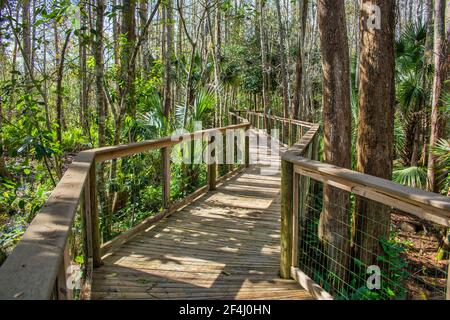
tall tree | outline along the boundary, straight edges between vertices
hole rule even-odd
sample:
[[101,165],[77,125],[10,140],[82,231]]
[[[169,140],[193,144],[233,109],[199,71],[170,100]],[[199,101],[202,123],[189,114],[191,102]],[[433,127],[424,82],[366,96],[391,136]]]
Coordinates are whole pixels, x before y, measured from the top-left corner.
[[308,6],[309,0],[300,0],[299,3],[299,29],[297,43],[297,49],[295,67],[295,79],[293,96],[292,103],[292,107],[291,116],[295,119],[299,119],[299,114],[301,102],[302,101],[301,96],[303,90],[302,85],[303,80],[304,60],[304,50],[306,24],[308,15]]
[[270,83],[270,67],[268,59],[268,50],[266,29],[265,14],[265,8],[266,0],[259,0],[258,15],[259,19],[258,24],[259,22],[260,47],[261,52],[262,72],[262,90],[264,111],[264,115],[265,127],[268,128],[268,120],[267,116],[270,109]]
[[[125,90],[124,86],[128,85],[128,91],[125,95],[125,109],[130,115],[134,116],[136,112],[134,83],[135,73],[135,65],[130,63],[131,57],[136,40],[136,20],[135,16],[136,4],[136,0],[123,0],[122,9],[121,35],[125,40],[120,54],[121,60],[121,81],[128,78],[129,84],[122,84],[121,91]],[[117,143],[120,141],[114,141]]]
[[32,72],[33,72],[32,68],[32,64],[31,57],[32,59],[31,48],[31,33],[30,10],[30,0],[24,0],[22,3],[22,43],[23,57],[25,66],[24,71],[25,77],[27,84],[26,88],[29,92],[32,86],[31,84]]
[[172,103],[171,94],[171,82],[172,84],[171,75],[171,66],[173,55],[173,27],[172,16],[173,18],[172,9],[172,1],[168,0],[166,5],[164,6],[165,14],[166,18],[164,23],[166,39],[165,44],[166,44],[164,62],[165,66],[164,77],[165,86],[164,84],[164,114],[167,118],[170,112]]
[[444,136],[445,127],[446,125],[442,109],[443,103],[442,99],[443,95],[443,85],[446,78],[447,72],[446,68],[447,50],[448,45],[445,45],[445,19],[446,3],[450,6],[446,0],[435,0],[434,5],[434,74],[432,96],[431,130],[429,149],[430,149],[428,161],[427,182],[429,191],[438,192],[436,181],[436,160],[432,150],[436,145],[437,141]]
[[[166,5],[163,9],[165,12],[165,20],[164,22],[166,39],[165,46],[166,44],[164,61],[165,65],[164,76],[164,101],[163,99],[164,108],[163,113],[166,119],[167,126],[166,130],[169,128],[169,118],[173,104],[171,92],[172,92],[171,85],[172,82],[171,77],[171,66],[173,55],[173,40],[172,1],[168,0]],[[168,175],[164,174],[163,199],[164,206],[168,207],[170,200],[170,174]],[[170,171],[170,148],[162,148],[162,172],[166,173]],[[169,135],[169,132],[165,133]]]
[[84,135],[89,135],[88,108],[88,86],[87,63],[87,42],[86,31],[88,27],[87,24],[87,5],[86,0],[82,0],[80,3],[80,29],[78,38],[79,44],[79,67],[80,69],[79,73],[80,89],[79,97],[80,103],[80,123],[82,127]]
[[58,122],[56,130],[57,135],[57,139],[60,144],[62,144],[62,133],[63,127],[65,127],[63,119],[63,110],[62,106],[63,102],[63,91],[62,84],[64,73],[64,68],[65,58],[70,39],[71,35],[71,30],[67,31],[67,32],[63,46],[61,50],[60,57],[58,60],[57,73],[56,93],[57,97],[56,98],[56,104],[57,120]]
[[[95,70],[96,97],[97,107],[98,137],[98,146],[100,147],[105,146],[105,133],[106,111],[106,100],[103,81],[104,81],[104,61],[103,57],[104,41],[104,28],[105,0],[97,0],[96,7],[95,37],[94,48]],[[105,182],[104,177],[104,165],[102,163],[98,173],[99,179],[99,185],[103,187]],[[104,223],[104,235],[109,236],[111,228],[111,222],[108,216]],[[100,203],[104,203],[103,190],[99,190],[99,199]]]
[[[282,17],[280,5],[280,0],[276,0],[275,2],[277,14],[278,26],[279,41],[278,46],[278,50],[280,61],[282,85],[283,107],[283,115],[286,119],[290,117],[289,106],[289,102],[288,79],[288,73],[286,68],[285,45],[285,33],[284,26],[282,21]],[[287,128],[285,125],[285,129]]]
[[[344,2],[332,0],[318,0],[318,21],[320,33],[320,41],[322,56],[323,82],[323,111],[324,133],[324,160],[328,163],[350,169],[351,161],[350,153],[351,149],[351,123],[349,53]],[[348,268],[350,245],[349,237],[350,233],[349,226],[349,193],[324,184],[324,206],[321,218],[322,236],[329,261],[329,269],[336,277],[337,285],[341,285],[347,281],[346,276]]]
[[[395,63],[394,45],[395,27],[395,0],[363,0],[361,4],[360,19],[360,45],[359,116],[357,146],[357,170],[367,174],[391,180],[393,159],[394,117],[395,93],[394,71]],[[356,229],[354,250],[357,258],[367,265],[373,264],[376,260],[376,256],[382,253],[380,238],[388,239],[389,235],[390,213],[390,208],[380,203],[358,197],[357,202],[356,214],[354,218]],[[380,10],[380,16],[374,16],[373,5],[377,6]],[[374,19],[381,19],[379,29]]]

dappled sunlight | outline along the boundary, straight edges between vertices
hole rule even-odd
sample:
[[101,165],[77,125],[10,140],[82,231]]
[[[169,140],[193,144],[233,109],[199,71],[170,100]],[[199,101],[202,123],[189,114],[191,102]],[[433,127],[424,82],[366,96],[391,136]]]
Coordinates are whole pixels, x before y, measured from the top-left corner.
[[[93,297],[99,299],[118,298],[144,298],[155,299],[178,298],[230,298],[234,299],[273,295],[295,296],[303,293],[299,286],[292,281],[282,281],[278,276],[280,247],[279,212],[280,181],[279,172],[275,172],[272,176],[261,175],[260,166],[252,166],[242,173],[230,179],[211,192],[172,215],[118,248],[104,260],[105,265],[96,272],[93,284]],[[279,155],[267,155],[264,163],[279,162]],[[107,274],[113,274],[112,278],[107,278]]]

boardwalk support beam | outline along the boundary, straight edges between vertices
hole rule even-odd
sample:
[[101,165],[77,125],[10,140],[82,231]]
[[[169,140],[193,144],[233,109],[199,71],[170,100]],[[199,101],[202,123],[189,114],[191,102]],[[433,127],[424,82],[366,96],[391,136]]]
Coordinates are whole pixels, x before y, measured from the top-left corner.
[[94,162],[90,168],[88,181],[89,181],[89,199],[91,219],[91,223],[92,243],[93,265],[95,267],[100,267],[102,263],[101,260],[100,248],[101,244],[100,229],[99,222],[97,201],[96,180],[96,167]]
[[216,188],[217,167],[217,162],[215,158],[216,151],[214,146],[215,136],[211,135],[209,139],[209,148],[213,148],[208,150],[208,156],[215,160],[212,163],[208,164],[208,178],[209,190],[215,190]]
[[281,245],[280,268],[280,277],[287,279],[291,277],[292,248],[293,248],[292,238],[293,224],[293,182],[293,163],[282,159],[281,166]]

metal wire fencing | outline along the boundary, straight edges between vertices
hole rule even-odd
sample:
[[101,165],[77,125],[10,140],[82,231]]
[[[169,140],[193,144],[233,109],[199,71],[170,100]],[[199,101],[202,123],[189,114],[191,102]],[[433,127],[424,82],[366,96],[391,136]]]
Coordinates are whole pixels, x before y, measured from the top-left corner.
[[448,299],[448,270],[449,266],[448,231],[444,226],[438,225],[386,205],[297,174],[296,178],[301,189],[298,210],[298,268],[336,299],[355,300],[393,300],[418,299],[422,300],[441,299]]

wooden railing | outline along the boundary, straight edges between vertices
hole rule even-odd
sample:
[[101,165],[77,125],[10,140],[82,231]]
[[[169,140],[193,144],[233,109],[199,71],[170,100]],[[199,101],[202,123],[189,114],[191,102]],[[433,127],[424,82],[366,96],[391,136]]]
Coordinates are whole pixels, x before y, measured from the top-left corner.
[[[450,198],[418,189],[408,187],[383,179],[327,164],[319,161],[319,145],[320,125],[272,116],[259,112],[235,111],[230,115],[240,121],[248,120],[255,128],[269,131],[274,128],[279,128],[281,133],[280,141],[292,147],[282,154],[281,177],[281,240],[280,277],[295,279],[314,296],[319,299],[334,299],[333,295],[328,292],[312,278],[321,270],[314,270],[314,266],[326,270],[329,266],[324,262],[314,262],[305,270],[299,261],[315,260],[319,256],[332,260],[337,257],[330,257],[319,248],[326,246],[322,235],[313,233],[319,231],[314,223],[305,227],[305,216],[311,215],[312,200],[328,201],[329,205],[338,207],[339,203],[336,199],[324,199],[319,187],[319,183],[353,195],[362,201],[372,201],[401,217],[416,217],[418,223],[434,225],[450,231]],[[425,279],[416,279],[420,270],[408,270],[408,265],[402,265],[404,269],[396,271],[405,277],[401,281],[410,283],[398,283],[396,289],[403,289],[413,281],[423,282],[424,286],[435,291],[435,297],[450,299],[450,261],[446,260],[435,279],[427,283]],[[356,225],[345,225],[352,232],[361,232]],[[316,248],[307,241],[324,242]],[[385,268],[390,269],[392,261],[384,260]],[[337,290],[338,299],[349,298]],[[340,211],[354,217],[357,213],[348,211]],[[435,285],[445,276],[445,285]],[[331,262],[345,270],[345,266],[339,265],[340,261]],[[306,251],[314,256],[301,257]],[[293,125],[301,127],[294,133]],[[392,256],[391,259],[403,259],[399,256]],[[342,251],[342,260],[348,259]],[[379,294],[378,298],[387,298],[383,294]],[[323,213],[315,212],[316,218]],[[338,252],[342,248],[331,248]],[[420,252],[422,248],[411,248]],[[384,281],[390,281],[384,274]],[[372,248],[361,248],[368,251]],[[422,269],[428,264],[424,262]],[[314,230],[310,230],[312,225]]]
[[278,140],[283,144],[287,146],[291,146],[303,136],[314,124],[307,122],[294,119],[289,119],[253,111],[245,111],[233,110],[230,114],[233,119],[240,119],[241,121],[244,119],[250,123],[255,129],[264,130],[269,134],[273,135],[272,132],[274,129],[278,129]]
[[[281,208],[281,246],[280,275],[284,278],[295,278],[318,299],[329,299],[333,297],[311,279],[313,270],[302,270],[299,266],[300,238],[305,229],[299,220],[304,218],[306,207],[310,198],[315,197],[317,188],[312,187],[313,183],[321,183],[355,195],[362,199],[368,199],[386,206],[394,210],[412,215],[423,221],[436,224],[445,228],[450,227],[450,198],[418,189],[404,186],[387,180],[320,162],[317,153],[319,125],[312,125],[309,130],[301,139],[282,155]],[[450,299],[450,282],[447,271],[446,299]],[[323,200],[321,201],[333,201],[333,199]],[[255,116],[261,118],[263,114]],[[358,231],[353,227],[353,232]],[[321,238],[318,234],[317,239]]]
[[[166,210],[145,220],[107,243],[102,245],[99,224],[96,173],[96,163],[107,161],[157,149],[171,153],[169,148],[183,142],[204,139],[211,143],[217,134],[240,130],[246,130],[250,127],[249,122],[225,127],[206,130],[181,135],[175,138],[170,137],[84,151],[78,154],[53,191],[43,207],[33,220],[20,241],[0,269],[0,299],[73,299],[73,291],[68,285],[73,281],[69,269],[72,261],[69,244],[77,214],[81,214],[83,244],[85,256],[84,266],[84,278],[80,298],[89,298],[90,284],[94,268],[101,265],[101,257],[110,250],[131,238],[139,232],[167,216],[203,193],[215,188],[217,183],[249,165],[249,140],[247,134],[245,141],[245,164],[217,180],[217,163],[208,164],[208,184],[180,201],[168,205]],[[170,177],[170,163],[163,167],[163,198],[169,199]]]

